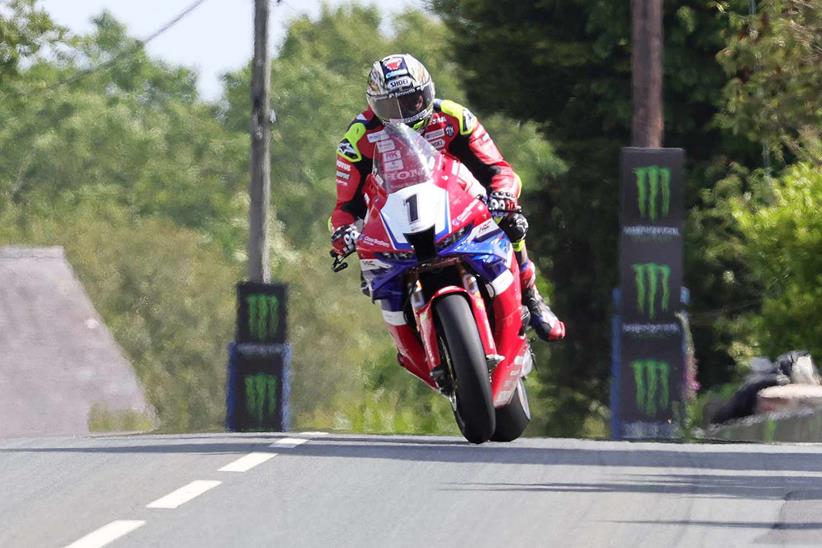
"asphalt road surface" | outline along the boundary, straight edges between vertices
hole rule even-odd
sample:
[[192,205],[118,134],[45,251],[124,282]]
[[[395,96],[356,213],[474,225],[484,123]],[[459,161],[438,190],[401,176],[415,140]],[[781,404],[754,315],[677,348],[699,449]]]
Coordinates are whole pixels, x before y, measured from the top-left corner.
[[403,546],[671,546],[822,545],[822,447],[806,445],[693,445],[603,442],[550,439],[522,439],[513,443],[473,446],[455,438],[355,436],[316,433],[256,435],[107,436],[103,437],[0,440],[0,547],[174,546],[179,547],[269,546],[376,547]]

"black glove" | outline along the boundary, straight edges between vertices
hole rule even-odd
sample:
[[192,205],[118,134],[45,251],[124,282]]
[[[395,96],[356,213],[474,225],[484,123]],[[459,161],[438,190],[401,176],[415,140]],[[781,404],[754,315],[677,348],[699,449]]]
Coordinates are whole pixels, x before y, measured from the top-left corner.
[[335,230],[331,237],[331,241],[333,250],[332,253],[338,257],[346,257],[355,251],[356,247],[356,240],[359,236],[359,232],[355,225],[351,224],[342,226]]
[[521,212],[521,208],[518,203],[516,196],[508,192],[493,191],[488,197],[488,208],[494,219],[512,242],[518,242],[525,238],[529,225],[527,219]]

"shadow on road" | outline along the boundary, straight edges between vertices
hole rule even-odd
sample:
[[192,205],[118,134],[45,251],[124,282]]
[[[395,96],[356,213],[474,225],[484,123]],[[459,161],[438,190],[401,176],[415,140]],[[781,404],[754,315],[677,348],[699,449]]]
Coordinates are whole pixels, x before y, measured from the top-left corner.
[[628,474],[613,482],[492,483],[455,483],[445,490],[462,491],[493,491],[531,493],[551,492],[556,493],[623,493],[685,495],[696,497],[720,498],[769,499],[789,499],[793,501],[822,501],[822,477],[785,476],[693,474],[682,475]]
[[[592,443],[583,448],[562,448],[562,441],[552,440],[551,446],[537,447],[531,442],[474,446],[455,439],[335,436],[313,438],[310,443],[288,450],[288,454],[321,458],[382,459],[403,461],[480,464],[492,463],[561,466],[595,466],[673,469],[682,468],[737,471],[822,472],[822,459],[818,452],[786,452],[784,448],[771,452],[752,445],[752,451],[730,450],[725,446],[716,446],[715,450],[705,446],[694,446],[694,450],[688,450],[687,446],[677,446],[676,450],[644,446],[601,444]],[[201,436],[142,438],[92,438],[57,446],[42,444],[38,447],[22,446],[0,447],[0,453],[199,453],[203,454],[230,453],[265,450],[277,437],[258,434],[250,436]],[[655,479],[648,488],[663,487],[667,490],[678,489],[687,492],[691,487],[692,476],[666,476]],[[719,486],[724,482],[733,489],[745,489],[745,484],[735,476],[714,476],[714,485]],[[768,477],[750,476],[749,490],[767,489]],[[573,483],[545,487],[574,489]],[[603,490],[619,486],[602,484]],[[822,490],[822,478],[814,487]],[[591,489],[597,486],[585,485],[577,488]],[[540,486],[522,486],[531,490]]]

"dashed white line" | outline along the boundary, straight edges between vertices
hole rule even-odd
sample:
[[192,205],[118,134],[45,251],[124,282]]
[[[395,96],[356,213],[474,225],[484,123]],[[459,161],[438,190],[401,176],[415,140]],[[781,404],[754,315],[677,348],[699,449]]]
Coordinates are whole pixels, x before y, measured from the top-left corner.
[[276,456],[276,453],[270,452],[266,453],[258,452],[252,452],[222,467],[217,471],[228,472],[245,472],[266,461]]
[[309,441],[308,439],[298,438],[291,438],[288,437],[279,439],[272,443],[270,447],[276,447],[293,448],[303,444]]
[[65,548],[100,548],[125,535],[143,526],[147,522],[140,520],[116,520],[92,532],[69,545]]
[[155,509],[174,509],[221,484],[221,481],[207,480],[196,480],[151,503],[145,507]]

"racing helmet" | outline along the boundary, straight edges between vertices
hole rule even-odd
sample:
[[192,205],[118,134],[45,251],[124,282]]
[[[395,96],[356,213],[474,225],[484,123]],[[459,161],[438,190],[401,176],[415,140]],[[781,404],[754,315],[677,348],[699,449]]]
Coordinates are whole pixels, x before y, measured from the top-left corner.
[[435,91],[434,84],[428,71],[422,63],[409,54],[394,54],[385,57],[373,64],[369,77],[366,93],[367,101],[375,115],[385,123],[403,123],[418,131],[424,129],[432,117]]

